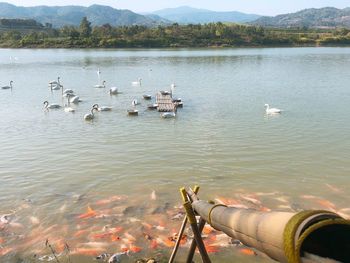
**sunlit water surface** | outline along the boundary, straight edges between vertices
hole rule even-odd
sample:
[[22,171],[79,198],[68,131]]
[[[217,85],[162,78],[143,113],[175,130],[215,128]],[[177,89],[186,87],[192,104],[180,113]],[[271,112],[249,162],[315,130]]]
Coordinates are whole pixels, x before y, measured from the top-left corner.
[[[127,258],[124,262],[133,262],[137,257],[168,256],[171,250],[162,243],[156,248],[150,248],[147,240],[142,236],[143,232],[165,239],[182,223],[170,218],[182,209],[173,208],[181,204],[179,186],[201,185],[201,198],[208,199],[223,197],[242,201],[242,195],[247,195],[261,201],[260,207],[290,211],[301,209],[333,208],[346,214],[350,199],[349,191],[350,153],[350,48],[275,48],[268,49],[141,50],[0,50],[0,86],[8,85],[10,79],[15,82],[12,90],[0,90],[0,194],[0,214],[11,214],[12,226],[2,226],[0,234],[0,255],[7,262],[38,262],[38,257],[51,254],[49,248],[45,248],[45,239],[49,239],[57,251],[62,250],[62,244],[70,244],[72,262],[94,262],[92,255],[74,255],[81,248],[87,254],[89,248],[110,253],[118,252],[127,242],[125,232],[135,236],[142,251]],[[173,95],[184,100],[184,108],[179,110],[176,119],[162,119],[158,112],[147,110],[142,94],[148,93],[153,95],[160,90],[169,90],[171,82],[177,85]],[[59,91],[49,91],[48,82],[58,77],[65,88],[73,89],[82,100],[74,113],[67,113],[62,110],[43,111],[43,102],[66,104]],[[241,255],[236,247],[228,247],[210,255],[214,262],[272,262],[260,253],[255,257]],[[112,112],[99,112],[93,122],[84,121],[83,117],[94,103],[113,107]],[[104,225],[124,228],[118,234],[123,240],[115,241],[94,235],[101,232]],[[135,97],[140,101],[138,117],[128,117],[126,111]],[[280,116],[265,116],[264,103],[284,110]],[[79,215],[86,213],[89,204],[100,216],[79,220]],[[98,67],[101,72],[99,81],[106,80],[107,89],[95,89]],[[111,97],[107,88],[112,86],[117,86],[122,93]],[[142,77],[142,85],[136,88],[130,85]],[[159,227],[150,230],[137,220]],[[179,261],[184,260],[185,248],[181,250]],[[150,200],[153,189],[158,200]],[[110,197],[118,195],[122,200],[115,200]],[[335,204],[330,208],[325,199]],[[66,255],[60,260],[69,262]],[[311,200],[302,195],[312,195]]]

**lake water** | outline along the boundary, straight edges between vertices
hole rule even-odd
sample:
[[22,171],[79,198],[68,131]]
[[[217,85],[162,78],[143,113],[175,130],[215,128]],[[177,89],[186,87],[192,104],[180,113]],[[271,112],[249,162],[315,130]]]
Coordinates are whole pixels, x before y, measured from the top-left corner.
[[[144,237],[140,238],[145,231],[157,238],[159,243],[181,226],[181,222],[168,219],[181,209],[173,208],[182,204],[178,189],[183,186],[200,185],[202,199],[228,198],[244,201],[244,196],[253,197],[262,203],[257,206],[286,211],[297,211],[301,209],[333,209],[348,217],[350,175],[350,48],[264,48],[258,49],[146,50],[0,50],[0,86],[8,85],[11,79],[15,82],[12,90],[0,90],[0,180],[0,214],[10,214],[11,224],[5,224],[0,232],[0,256],[7,262],[37,262],[39,256],[50,255],[50,250],[44,246],[47,238],[58,252],[65,242],[70,245],[72,262],[96,262],[91,255],[98,252],[116,253],[131,240],[125,232],[137,238],[136,244],[144,249],[126,259],[125,262],[134,262],[135,258],[160,254],[168,256],[171,250],[163,244],[151,249]],[[157,111],[148,111],[141,95],[148,93],[153,95],[160,90],[169,90],[171,82],[177,84],[173,96],[182,98],[185,107],[179,110],[175,119],[162,119]],[[60,91],[49,91],[48,82],[59,77],[64,88],[73,89],[82,100],[74,113],[67,113],[62,110],[43,111],[43,101],[64,104]],[[244,256],[234,247],[220,247],[220,253],[209,254],[214,262],[272,262],[259,252],[257,257]],[[119,233],[121,240],[113,242],[97,235],[105,225],[124,228]],[[96,118],[89,123],[82,118],[94,103],[113,107],[113,111],[96,113]],[[265,116],[264,103],[283,109],[283,114],[276,116]],[[138,105],[139,117],[129,117],[126,112],[135,98],[142,103]],[[83,219],[78,216],[86,213],[88,205],[100,216]],[[106,89],[96,89],[98,67],[101,71],[100,80],[106,80]],[[107,89],[117,85],[122,94],[110,96]],[[142,85],[135,88],[130,84],[142,77]],[[149,230],[142,222],[156,226]],[[186,252],[185,247],[180,254],[179,262]],[[156,200],[151,200],[152,191],[156,192]]]

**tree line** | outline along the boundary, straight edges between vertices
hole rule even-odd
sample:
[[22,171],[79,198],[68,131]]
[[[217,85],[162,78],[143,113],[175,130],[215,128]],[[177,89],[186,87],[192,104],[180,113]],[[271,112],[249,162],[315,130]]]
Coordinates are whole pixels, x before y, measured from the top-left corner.
[[350,30],[345,28],[339,29],[312,29],[304,28],[282,29],[265,28],[260,26],[236,24],[232,23],[219,23],[198,24],[180,25],[176,23],[170,25],[151,28],[137,25],[129,26],[114,27],[108,24],[93,27],[85,16],[79,26],[66,26],[56,29],[49,25],[45,25],[45,30],[29,30],[24,32],[20,30],[15,30],[0,31],[0,47],[13,47],[17,48],[24,47],[51,48],[158,48],[181,47],[217,47],[270,46],[307,46],[330,45],[350,45]]

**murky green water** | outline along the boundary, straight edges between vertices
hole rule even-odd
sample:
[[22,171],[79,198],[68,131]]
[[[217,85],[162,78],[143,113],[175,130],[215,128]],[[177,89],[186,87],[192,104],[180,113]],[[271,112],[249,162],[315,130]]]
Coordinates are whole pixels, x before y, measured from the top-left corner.
[[[328,200],[335,204],[334,210],[348,213],[350,195],[348,190],[350,166],[350,87],[350,48],[275,48],[269,49],[148,50],[0,50],[0,86],[8,85],[10,80],[15,81],[13,90],[0,90],[0,180],[0,215],[11,213],[11,219],[17,226],[4,225],[0,233],[1,257],[8,262],[17,262],[18,257],[36,262],[32,254],[50,254],[45,245],[46,238],[59,243],[67,242],[73,250],[80,247],[87,248],[89,242],[99,242],[98,246],[110,253],[118,252],[126,241],[114,242],[91,237],[91,233],[99,233],[104,225],[122,226],[121,237],[127,232],[136,236],[145,231],[138,218],[157,226],[161,220],[166,229],[162,232],[152,229],[148,230],[152,235],[168,237],[172,230],[179,227],[181,222],[167,219],[179,211],[173,206],[181,204],[178,187],[200,184],[203,198],[212,199],[218,197],[239,198],[238,194],[248,194],[261,201],[264,207],[289,211],[305,208],[327,208],[327,203],[319,200]],[[179,110],[176,119],[167,120],[160,118],[159,113],[145,109],[148,102],[141,99],[144,93],[154,94],[160,90],[170,90],[170,83],[176,83],[175,96],[183,98],[184,108]],[[60,91],[50,91],[47,83],[59,76],[65,88],[73,89],[83,101],[77,106],[74,114],[59,110],[43,111],[43,101],[64,104]],[[211,255],[214,262],[230,261],[235,258],[242,262],[252,262],[253,258],[239,254],[236,248],[230,247]],[[171,248],[161,245],[156,249],[149,249],[146,239],[141,241],[143,251],[127,261],[133,262],[134,258],[170,252]],[[86,122],[83,118],[94,103],[113,107],[113,111],[97,113],[93,122]],[[117,86],[122,93],[116,96],[109,96],[108,89],[96,89],[98,67],[108,87]],[[138,117],[127,117],[126,112],[135,97],[140,101]],[[284,110],[280,116],[265,116],[264,103]],[[85,213],[88,205],[104,218],[78,219],[79,215]],[[96,201],[103,199],[111,200],[114,195],[123,196],[122,200],[105,203]],[[142,77],[142,87],[133,87],[130,83]],[[259,255],[254,262],[270,262],[263,256]],[[149,199],[153,189],[157,195],[157,201]],[[72,255],[73,262],[83,262],[81,258]],[[304,199],[301,195],[314,195],[314,199]],[[79,236],[73,236],[82,229],[87,231]],[[279,196],[285,198],[287,202],[278,203]],[[84,262],[93,257],[86,256]],[[266,196],[260,193],[274,193]]]

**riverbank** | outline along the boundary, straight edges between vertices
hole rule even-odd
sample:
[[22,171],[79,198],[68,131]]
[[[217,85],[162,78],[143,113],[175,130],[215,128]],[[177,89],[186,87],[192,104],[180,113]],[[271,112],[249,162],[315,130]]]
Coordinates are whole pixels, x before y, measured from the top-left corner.
[[0,48],[192,48],[215,47],[302,47],[331,46],[346,46],[350,45],[350,30],[346,29],[288,29],[265,28],[258,26],[231,24],[213,23],[204,25],[182,25],[174,24],[170,26],[153,28],[149,28],[141,26],[119,27],[112,27],[108,25],[90,28],[84,31],[82,28],[68,26],[58,29],[54,29],[22,31],[15,29],[4,31],[0,31]]

